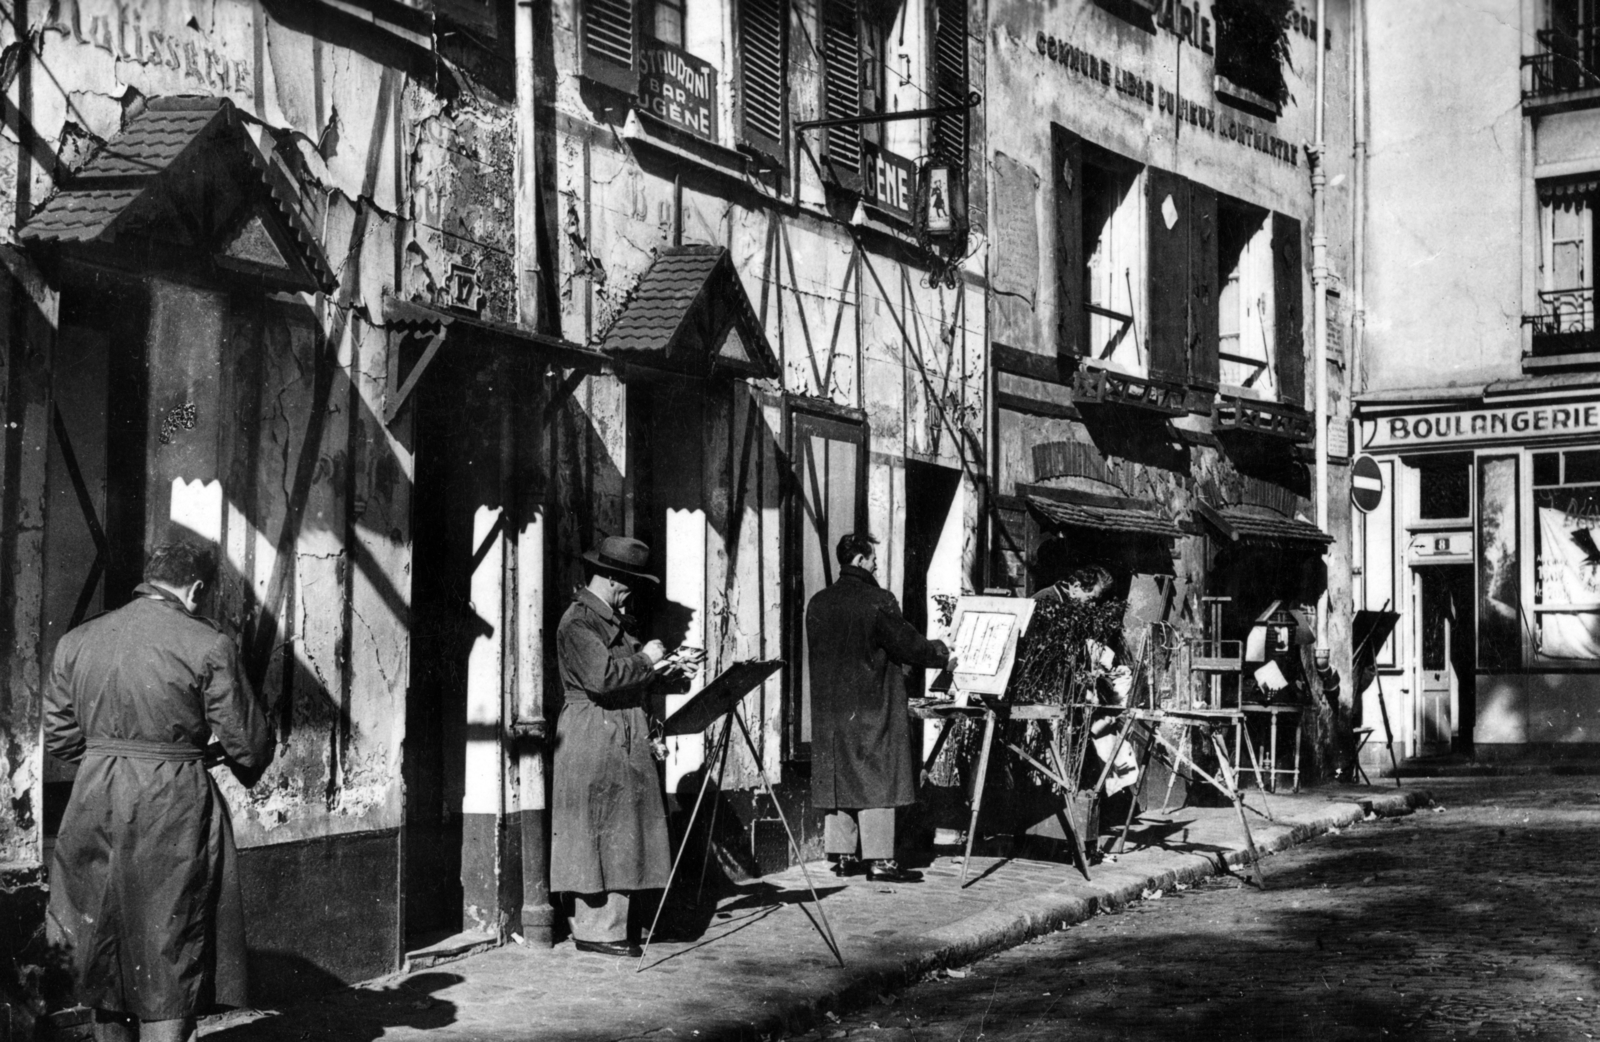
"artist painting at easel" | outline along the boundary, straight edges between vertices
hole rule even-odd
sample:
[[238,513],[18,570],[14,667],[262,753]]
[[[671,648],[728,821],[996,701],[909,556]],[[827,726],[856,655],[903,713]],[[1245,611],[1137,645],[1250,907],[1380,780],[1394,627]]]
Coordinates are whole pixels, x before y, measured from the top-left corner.
[[871,535],[851,533],[841,538],[835,552],[841,568],[837,581],[813,597],[805,613],[813,703],[812,796],[816,806],[830,809],[825,821],[825,846],[839,876],[850,875],[866,859],[868,879],[890,882],[916,882],[921,875],[903,870],[895,859],[895,808],[915,803],[904,667],[954,668],[954,660],[944,642],[927,639],[905,620],[895,596],[878,586],[874,573],[877,564],[876,541]]

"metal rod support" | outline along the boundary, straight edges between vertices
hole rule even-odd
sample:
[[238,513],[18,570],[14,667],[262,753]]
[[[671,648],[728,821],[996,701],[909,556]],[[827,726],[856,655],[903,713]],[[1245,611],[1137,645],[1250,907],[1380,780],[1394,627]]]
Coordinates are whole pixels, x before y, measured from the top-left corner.
[[811,130],[850,126],[861,126],[925,118],[933,118],[961,113],[978,106],[982,100],[978,92],[971,92],[963,104],[911,110],[900,112],[806,121],[795,123],[795,129],[801,132]]

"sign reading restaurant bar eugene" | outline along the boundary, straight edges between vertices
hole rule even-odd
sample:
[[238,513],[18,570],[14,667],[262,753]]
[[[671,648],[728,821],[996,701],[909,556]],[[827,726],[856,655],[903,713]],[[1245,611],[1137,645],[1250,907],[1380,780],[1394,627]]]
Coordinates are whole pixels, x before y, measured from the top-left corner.
[[1370,450],[1424,448],[1441,445],[1600,435],[1600,403],[1548,403],[1407,416],[1385,416],[1363,421],[1363,449]]
[[666,43],[647,38],[641,41],[639,64],[640,77],[637,101],[642,110],[675,128],[707,140],[717,140],[717,111],[716,68],[686,51]]

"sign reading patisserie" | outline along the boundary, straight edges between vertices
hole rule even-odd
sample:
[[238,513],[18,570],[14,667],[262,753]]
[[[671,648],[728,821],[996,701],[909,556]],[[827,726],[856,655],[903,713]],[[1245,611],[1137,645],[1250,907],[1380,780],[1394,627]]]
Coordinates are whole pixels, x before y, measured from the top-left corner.
[[1552,403],[1403,416],[1385,416],[1364,422],[1363,449],[1403,449],[1478,442],[1518,441],[1600,434],[1600,403]]

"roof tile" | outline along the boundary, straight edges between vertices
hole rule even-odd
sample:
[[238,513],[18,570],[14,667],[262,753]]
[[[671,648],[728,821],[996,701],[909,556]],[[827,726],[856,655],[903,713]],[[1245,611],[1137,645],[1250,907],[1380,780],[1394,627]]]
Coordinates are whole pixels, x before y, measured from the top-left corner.
[[1114,506],[1095,503],[1069,501],[1048,497],[1031,495],[1027,497],[1029,505],[1046,520],[1059,525],[1088,528],[1096,528],[1135,534],[1177,537],[1183,534],[1174,522],[1164,516],[1152,505],[1139,504],[1131,500],[1127,506]]

